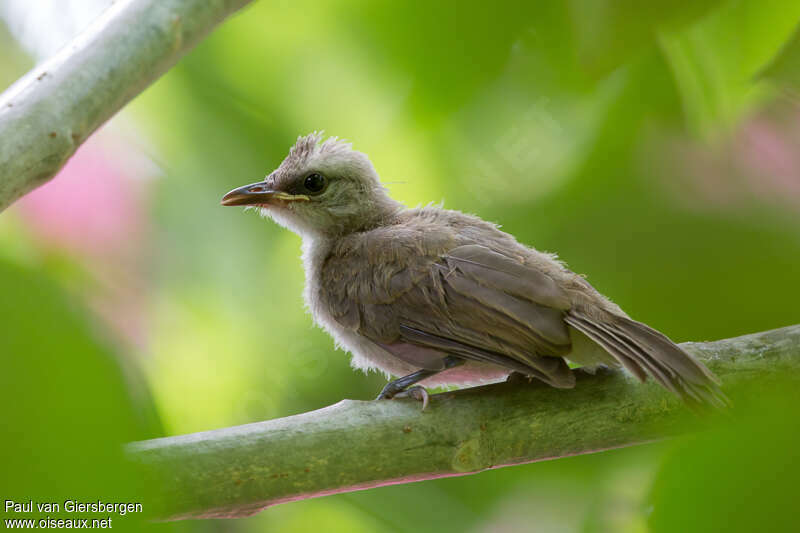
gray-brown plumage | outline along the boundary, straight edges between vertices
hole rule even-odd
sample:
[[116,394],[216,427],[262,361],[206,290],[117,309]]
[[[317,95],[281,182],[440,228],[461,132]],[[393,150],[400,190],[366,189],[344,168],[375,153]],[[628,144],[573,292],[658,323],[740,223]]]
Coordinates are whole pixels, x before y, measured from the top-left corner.
[[642,381],[649,375],[676,395],[695,401],[722,404],[726,401],[710,371],[664,335],[631,318],[553,256],[520,244],[497,226],[470,215],[434,207],[408,209],[389,197],[368,158],[335,138],[323,141],[319,134],[299,138],[282,164],[263,181],[237,189],[224,196],[223,205],[255,205],[262,213],[301,235],[306,276],[305,300],[316,322],[332,334],[339,345],[352,353],[352,366],[366,370],[375,369],[403,378],[389,384],[380,397],[390,398],[413,383],[466,385],[496,380],[515,371],[560,388],[573,388],[576,379],[565,359],[584,365],[622,366]]

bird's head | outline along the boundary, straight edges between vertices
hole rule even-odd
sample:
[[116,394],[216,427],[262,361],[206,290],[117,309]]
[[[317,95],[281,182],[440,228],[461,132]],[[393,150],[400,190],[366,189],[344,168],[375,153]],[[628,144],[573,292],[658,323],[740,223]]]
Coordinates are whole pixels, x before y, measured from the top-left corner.
[[320,236],[335,237],[367,229],[383,223],[403,206],[389,197],[368,157],[363,153],[353,150],[350,144],[334,137],[323,141],[321,134],[314,133],[299,138],[279,167],[267,176],[263,181],[240,187],[229,192],[222,198],[222,206],[252,206],[260,208],[263,215],[268,216],[281,225],[303,236]]

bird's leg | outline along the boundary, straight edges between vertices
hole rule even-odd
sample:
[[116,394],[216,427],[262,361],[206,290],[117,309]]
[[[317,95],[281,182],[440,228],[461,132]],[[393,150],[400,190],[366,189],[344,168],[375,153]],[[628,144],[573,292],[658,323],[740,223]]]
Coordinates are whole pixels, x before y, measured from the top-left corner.
[[382,390],[376,400],[388,399],[399,397],[411,397],[419,400],[423,402],[423,409],[427,406],[428,400],[428,394],[423,387],[419,386],[411,387],[416,383],[440,372],[460,365],[464,363],[463,359],[452,356],[447,356],[444,360],[443,368],[439,370],[434,370],[422,369],[397,379],[388,383]]
[[397,379],[388,383],[377,397],[378,400],[385,399],[390,399],[394,397],[400,392],[414,384],[428,377],[435,375],[439,371],[423,369]]

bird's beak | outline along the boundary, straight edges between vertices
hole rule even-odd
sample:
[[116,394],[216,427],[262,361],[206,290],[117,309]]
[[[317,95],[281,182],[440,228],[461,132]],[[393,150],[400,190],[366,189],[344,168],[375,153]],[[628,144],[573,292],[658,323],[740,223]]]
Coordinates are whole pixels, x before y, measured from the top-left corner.
[[226,206],[258,205],[276,203],[299,201],[308,201],[310,197],[303,195],[295,195],[270,189],[265,182],[258,182],[240,187],[225,194],[221,201],[221,205]]

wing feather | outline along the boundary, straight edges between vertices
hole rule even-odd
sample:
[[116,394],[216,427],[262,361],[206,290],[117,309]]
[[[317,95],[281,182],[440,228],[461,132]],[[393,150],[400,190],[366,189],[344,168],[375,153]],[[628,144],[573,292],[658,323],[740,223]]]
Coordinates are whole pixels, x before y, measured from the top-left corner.
[[[557,387],[574,387],[574,376],[562,356],[569,352],[571,343],[567,326],[562,317],[567,298],[551,278],[515,259],[510,258],[482,246],[473,245],[426,248],[423,243],[409,257],[396,263],[373,264],[367,269],[353,268],[359,255],[350,253],[330,258],[324,270],[327,300],[333,304],[330,312],[338,322],[377,343],[400,359],[420,367],[432,369],[438,365],[437,354],[443,358],[449,353],[480,362],[495,364],[533,376]],[[392,251],[411,249],[394,243]],[[408,345],[415,345],[430,351],[414,351]],[[350,283],[342,283],[349,275]]]
[[561,358],[539,358],[548,363],[542,365],[543,369],[533,368],[510,357],[484,350],[480,348],[405,326],[401,326],[401,331],[404,339],[422,345],[436,347],[444,352],[449,353],[480,362],[491,363],[511,369],[536,378],[555,387],[562,388],[570,388],[574,386],[575,380],[574,376]]
[[511,295],[557,310],[566,310],[570,308],[570,301],[564,290],[558,286],[554,279],[539,270],[477,244],[458,246],[447,253],[445,258],[449,265],[457,268],[467,276],[487,287],[501,290]]

